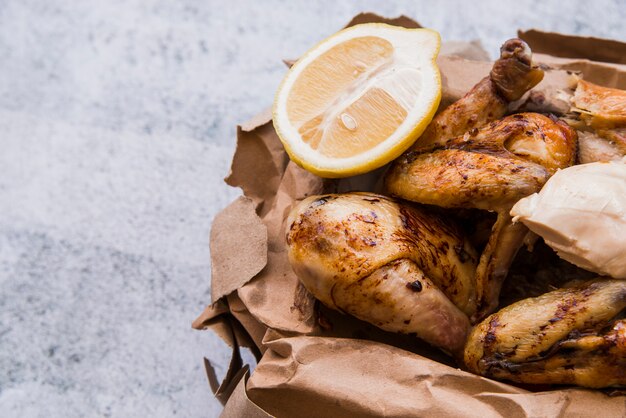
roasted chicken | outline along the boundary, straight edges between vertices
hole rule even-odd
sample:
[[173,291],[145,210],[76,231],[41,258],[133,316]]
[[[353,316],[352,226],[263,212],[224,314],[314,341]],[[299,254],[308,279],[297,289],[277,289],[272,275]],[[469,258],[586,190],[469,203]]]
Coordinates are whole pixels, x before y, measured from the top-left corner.
[[572,125],[579,129],[579,163],[586,163],[619,160],[626,155],[626,91],[617,89],[603,87],[580,79],[572,99],[573,104],[572,112],[579,117],[572,120]]
[[509,267],[527,232],[524,226],[512,223],[509,210],[517,200],[539,190],[553,172],[573,164],[576,150],[576,133],[566,123],[535,113],[516,114],[501,119],[507,111],[509,102],[519,99],[526,91],[541,80],[543,72],[530,64],[530,51],[525,43],[517,38],[503,44],[500,59],[495,62],[490,76],[484,79],[465,96],[435,117],[423,135],[410,150],[397,159],[388,171],[385,182],[386,192],[408,200],[450,208],[477,208],[497,212],[498,216],[487,244],[481,256],[476,277],[477,293],[476,297],[477,311],[472,319],[475,323],[496,308],[500,289]]
[[350,193],[309,197],[298,204],[289,215],[286,239],[291,266],[305,287],[326,306],[352,315],[388,331],[415,334],[425,341],[457,356],[462,349],[470,327],[468,316],[474,314],[474,275],[478,256],[460,231],[449,221],[429,212],[379,195],[367,193]]
[[488,317],[473,330],[466,345],[464,356],[465,363],[469,370],[487,377],[531,384],[572,384],[596,388],[626,385],[626,320],[622,318],[626,305],[626,280],[599,279],[569,288],[559,289],[535,298],[526,299],[513,304]]
[[579,80],[574,96],[574,110],[580,113],[580,118],[593,128],[608,129],[626,127],[626,91],[622,90],[604,87],[583,80]]
[[509,104],[519,99],[530,89],[540,82],[543,77],[543,71],[537,67],[531,64],[531,51],[527,44],[519,39],[510,39],[502,45],[499,59],[494,62],[490,74],[482,80],[463,97],[446,108],[434,118],[424,132],[409,151],[426,151],[437,145],[444,145],[448,139],[460,136],[472,129],[480,127],[505,116],[509,109]]

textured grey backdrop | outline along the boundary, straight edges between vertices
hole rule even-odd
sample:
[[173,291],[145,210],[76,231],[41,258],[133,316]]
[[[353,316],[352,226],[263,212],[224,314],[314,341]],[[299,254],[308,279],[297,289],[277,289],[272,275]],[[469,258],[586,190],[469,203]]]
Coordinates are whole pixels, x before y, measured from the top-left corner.
[[392,16],[404,13],[441,32],[444,40],[480,39],[493,57],[502,41],[515,34],[516,27],[532,27],[625,40],[626,3],[619,1],[409,1],[166,1],[50,1],[0,0],[0,417],[148,416],[216,416],[222,408],[210,395],[201,365],[203,355],[215,362],[223,375],[229,351],[210,333],[192,332],[189,324],[209,301],[209,270],[208,233],[213,216],[239,193],[222,184],[233,151],[235,126],[271,104],[273,93],[285,71],[280,58],[298,56],[315,42],[343,26],[356,12],[369,10]]

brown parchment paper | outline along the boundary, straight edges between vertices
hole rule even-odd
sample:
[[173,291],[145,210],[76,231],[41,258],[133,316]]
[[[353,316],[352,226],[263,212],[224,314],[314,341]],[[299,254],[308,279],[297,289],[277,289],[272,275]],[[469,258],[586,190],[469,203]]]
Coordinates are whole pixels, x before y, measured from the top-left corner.
[[[267,341],[269,349],[248,383],[248,395],[251,400],[271,414],[288,417],[322,417],[334,415],[329,411],[337,412],[335,416],[350,417],[378,416],[393,417],[559,417],[588,415],[594,405],[599,408],[603,417],[617,417],[626,415],[624,397],[609,398],[601,393],[577,389],[532,393],[498,382],[461,371],[389,345],[361,340],[298,336]],[[268,332],[267,339],[276,336]]]
[[[214,282],[211,289],[211,297],[214,302],[229,294],[247,282],[252,277],[261,271],[267,263],[267,228],[256,215],[253,201],[246,197],[240,197],[217,215],[212,226],[210,244],[212,259],[212,277],[219,277],[223,279]],[[246,258],[240,255],[246,253]]]
[[534,52],[556,57],[571,58],[577,58],[607,63],[626,64],[626,43],[618,40],[602,39],[603,38],[578,36],[543,31],[535,29],[525,30],[526,31],[518,30],[518,37],[526,41]]
[[553,68],[581,72],[586,80],[598,84],[622,89],[626,89],[626,43],[614,40],[558,34],[531,29],[526,31],[518,31],[518,36],[527,42],[533,51],[533,59],[538,62],[546,64]]
[[[365,323],[319,306],[301,285],[289,265],[284,241],[285,219],[294,202],[313,194],[354,190],[376,190],[384,168],[362,176],[338,180],[324,180],[309,173],[290,162],[272,126],[270,110],[266,110],[238,128],[236,149],[230,173],[225,180],[229,185],[241,188],[244,195],[216,216],[211,234],[212,290],[213,302],[192,325],[198,329],[212,329],[233,348],[233,358],[224,381],[219,385],[210,363],[205,360],[211,388],[225,405],[224,416],[287,416],[310,417],[333,416],[475,416],[488,417],[587,416],[601,412],[603,417],[626,416],[626,399],[622,396],[610,397],[599,391],[568,389],[533,392],[463,372],[449,358],[415,338],[387,333]],[[601,79],[603,85],[619,87],[626,73],[618,64],[595,63],[580,57],[559,62],[557,58],[546,56],[546,78],[514,107],[559,111],[565,108],[560,92],[571,88],[573,72],[582,72],[585,79]],[[438,60],[443,82],[442,107],[458,99],[489,72],[491,65],[476,43],[457,43],[451,49],[454,55],[441,55]],[[411,27],[420,27],[417,23],[403,16],[395,19],[384,19],[368,12],[355,17],[349,24],[381,21]],[[249,380],[247,367],[242,364],[238,346],[250,347],[260,361]],[[224,253],[235,249],[236,257]]]

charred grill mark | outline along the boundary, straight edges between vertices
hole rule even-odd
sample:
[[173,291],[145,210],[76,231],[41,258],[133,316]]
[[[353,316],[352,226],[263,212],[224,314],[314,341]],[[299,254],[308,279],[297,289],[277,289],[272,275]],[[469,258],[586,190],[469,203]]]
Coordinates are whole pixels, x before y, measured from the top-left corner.
[[314,246],[315,250],[321,254],[331,254],[333,249],[333,245],[330,241],[323,237],[317,237],[314,241]]
[[405,153],[403,158],[403,162],[406,164],[410,164],[414,162],[418,157],[421,153],[422,152],[416,151],[410,151],[406,153]]
[[583,295],[580,299],[573,295],[557,305],[557,309],[553,316],[548,322],[553,324],[562,320],[567,319],[573,322],[577,314],[586,310],[587,309],[584,305],[589,297],[595,292],[590,287],[585,289],[579,294]]
[[370,211],[369,214],[365,214],[355,213],[351,215],[348,219],[348,221],[355,219],[363,222],[371,224],[375,224],[377,219],[378,219],[378,216],[374,211]]
[[544,359],[552,355],[557,352],[560,348],[562,341],[560,341],[544,350],[539,352],[536,356],[533,356],[528,359],[529,361],[538,360]]
[[327,195],[325,196],[321,196],[316,199],[310,203],[309,208],[315,208],[323,205],[332,200],[336,199],[336,197],[331,195]]
[[410,229],[409,223],[408,219],[404,213],[404,210],[400,210],[400,218],[402,225],[404,229]]
[[414,292],[421,292],[423,288],[422,284],[419,280],[415,280],[415,281],[406,283],[406,286],[408,289]]
[[325,229],[325,226],[323,222],[319,221],[318,220],[316,227],[316,232],[318,235],[323,233]]
[[448,222],[444,222],[440,217],[432,213],[424,211],[420,213],[413,211],[410,207],[400,206],[400,213],[403,227],[420,235],[424,235],[424,231],[434,237],[440,237],[446,234],[458,240],[463,240],[459,230],[452,224]]
[[497,330],[500,325],[498,316],[494,315],[489,322],[489,326],[483,341],[484,345],[484,351],[490,353],[492,352],[492,348],[495,343],[497,339]]
[[377,242],[370,238],[366,237],[362,237],[361,239],[362,241],[365,245],[373,247],[377,245]]
[[441,241],[439,245],[437,246],[437,250],[443,255],[447,255],[449,248],[450,247],[448,242],[446,241]]
[[502,372],[513,375],[518,375],[525,371],[526,364],[520,364],[512,362],[507,360],[495,359],[487,359],[480,362],[484,363],[487,369],[487,375],[491,377],[500,375]]
[[437,254],[436,255],[436,251],[435,247],[431,246],[428,246],[428,251],[430,255],[432,265],[436,267],[439,263],[439,258]]
[[376,198],[363,198],[363,200],[371,203],[372,204],[379,202],[380,202],[380,199]]
[[364,281],[370,277],[369,275],[365,276],[364,276],[358,279],[355,283],[357,285],[361,285],[363,281]]
[[550,324],[553,324],[563,319],[567,313],[570,307],[568,306],[559,306],[556,313],[555,314],[549,321]]
[[467,261],[472,260],[472,258],[469,253],[467,253],[463,245],[462,244],[458,244],[454,246],[454,250],[458,257],[460,262],[462,263],[466,263]]

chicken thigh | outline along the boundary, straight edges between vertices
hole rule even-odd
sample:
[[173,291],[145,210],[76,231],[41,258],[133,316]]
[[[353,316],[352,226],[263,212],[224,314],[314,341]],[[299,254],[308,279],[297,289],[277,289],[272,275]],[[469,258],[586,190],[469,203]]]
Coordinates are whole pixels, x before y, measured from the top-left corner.
[[415,334],[423,340],[452,354],[460,354],[470,327],[468,316],[473,314],[475,289],[474,276],[478,255],[459,230],[451,223],[430,212],[379,195],[367,193],[350,193],[309,197],[298,204],[289,215],[286,239],[291,266],[305,287],[318,299],[330,308],[350,314],[388,331]]
[[469,370],[487,377],[534,384],[572,384],[596,388],[626,385],[626,321],[623,317],[623,312],[626,307],[626,281],[599,279],[570,288],[559,289],[534,298],[526,299],[513,304],[488,317],[473,330],[466,345],[464,359]]
[[509,267],[527,232],[524,226],[512,223],[509,210],[517,200],[539,190],[552,173],[573,163],[576,149],[576,133],[567,124],[539,114],[531,113],[517,114],[495,121],[504,115],[509,101],[518,99],[541,79],[541,70],[530,66],[530,52],[526,44],[517,39],[505,42],[499,61],[495,62],[490,76],[483,80],[461,99],[438,115],[415,145],[395,161],[388,172],[385,181],[386,190],[391,194],[408,200],[450,208],[475,208],[498,212],[498,216],[487,245],[482,254],[476,276],[478,310],[472,319],[475,323],[497,307],[500,289]]

